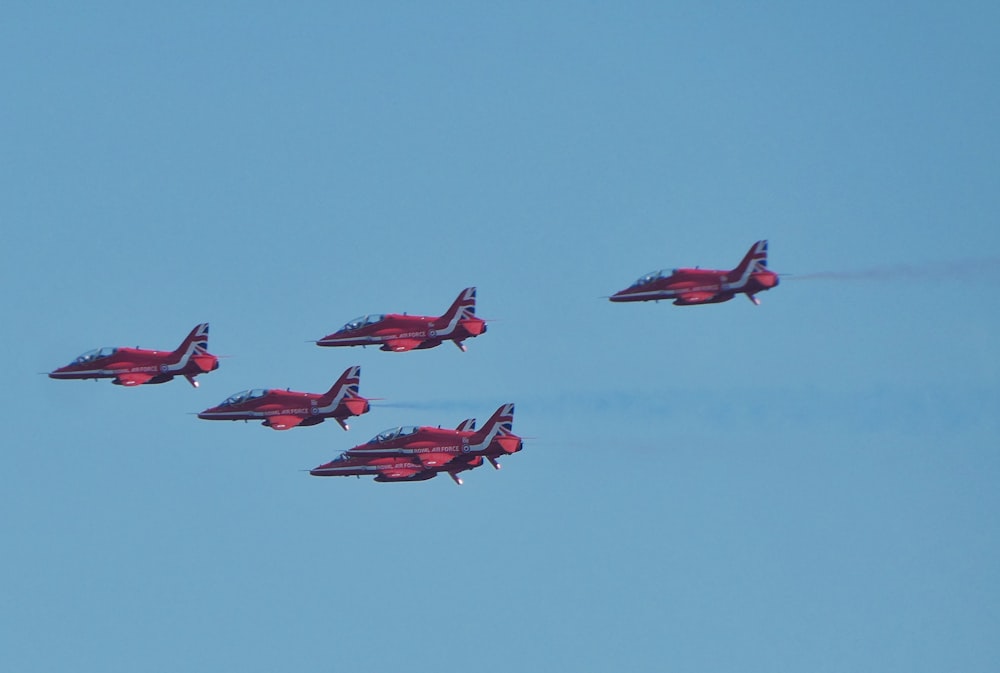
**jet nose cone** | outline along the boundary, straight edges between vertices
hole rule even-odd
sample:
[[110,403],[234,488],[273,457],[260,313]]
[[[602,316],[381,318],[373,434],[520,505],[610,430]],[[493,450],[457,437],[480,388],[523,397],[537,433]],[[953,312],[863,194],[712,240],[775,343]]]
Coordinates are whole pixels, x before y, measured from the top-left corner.
[[330,473],[325,469],[330,467],[333,463],[326,463],[311,469],[309,472],[311,476],[326,476]]
[[612,302],[621,302],[626,301],[626,291],[622,290],[607,298]]

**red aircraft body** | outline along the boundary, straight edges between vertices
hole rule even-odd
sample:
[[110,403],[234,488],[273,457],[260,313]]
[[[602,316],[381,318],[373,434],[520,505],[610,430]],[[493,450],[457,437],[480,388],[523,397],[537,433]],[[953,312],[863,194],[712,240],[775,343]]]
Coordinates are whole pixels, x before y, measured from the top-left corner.
[[310,471],[313,476],[350,476],[373,475],[378,482],[420,481],[432,478],[445,471],[458,485],[463,482],[457,475],[461,472],[475,468],[487,461],[496,469],[501,469],[496,458],[523,450],[523,440],[512,432],[514,404],[505,404],[498,409],[481,429],[476,432],[474,419],[466,420],[454,430],[422,426],[408,426],[395,428],[382,432],[367,443],[350,449],[337,458]]
[[756,305],[760,303],[755,294],[779,285],[778,274],[767,269],[767,240],[761,240],[754,244],[737,267],[730,271],[685,268],[652,272],[643,276],[632,285],[610,297],[611,302],[622,302],[672,300],[674,304],[682,306],[725,302],[742,292]]
[[157,384],[167,382],[179,375],[184,377],[195,387],[199,387],[195,377],[201,374],[211,372],[219,367],[218,357],[207,352],[209,327],[207,322],[195,327],[175,351],[160,351],[121,347],[106,347],[90,351],[78,357],[70,364],[50,372],[49,377],[56,379],[88,379],[111,378],[112,383],[129,387],[145,384]]
[[324,394],[275,389],[253,389],[234,394],[221,403],[198,414],[199,418],[207,420],[250,420],[261,419],[264,426],[277,430],[286,430],[294,427],[316,425],[329,418],[334,419],[345,430],[349,429],[346,419],[352,416],[359,416],[370,411],[369,400],[359,395],[360,367],[354,366],[347,369],[330,389]]
[[457,475],[464,471],[473,469],[484,464],[484,456],[473,456],[456,459],[448,468],[428,468],[416,459],[404,456],[392,456],[375,458],[361,457],[351,457],[345,453],[335,460],[314,469],[310,473],[316,476],[359,476],[374,475],[376,482],[424,481],[435,477],[441,472],[446,472],[460,486],[464,481]]
[[374,314],[363,316],[351,321],[335,333],[326,336],[316,342],[320,346],[356,346],[379,345],[381,350],[399,352],[436,347],[446,340],[452,340],[461,350],[466,351],[463,341],[486,332],[486,322],[475,316],[476,288],[472,287],[464,289],[447,312],[440,317],[414,316],[403,314]]

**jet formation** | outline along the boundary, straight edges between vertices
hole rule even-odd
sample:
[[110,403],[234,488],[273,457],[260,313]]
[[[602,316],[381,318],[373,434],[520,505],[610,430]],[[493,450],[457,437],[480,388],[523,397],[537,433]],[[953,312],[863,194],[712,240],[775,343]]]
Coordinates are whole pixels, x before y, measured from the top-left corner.
[[[499,470],[498,457],[521,451],[524,442],[512,432],[514,404],[502,405],[479,432],[475,430],[475,419],[467,419],[454,430],[422,426],[404,426],[380,433],[371,441],[343,452],[338,459],[309,471],[316,476],[352,476],[373,475],[378,482],[423,481],[445,472],[460,485],[458,474],[489,463]],[[297,392],[290,389],[253,388],[233,394],[224,401],[197,414],[202,420],[260,421],[263,426],[278,430],[317,425],[331,418],[345,430],[349,430],[347,419],[370,412],[370,400],[360,395],[360,365],[347,368],[326,393]],[[219,369],[219,357],[208,353],[208,322],[196,326],[175,351],[159,351],[122,347],[105,347],[86,352],[71,363],[47,374],[54,379],[112,379],[112,383],[129,387],[162,383],[182,375],[197,388],[196,376]],[[475,315],[476,287],[465,288],[447,311],[439,317],[412,316],[405,314],[369,315],[349,323],[340,330],[316,342],[320,346],[378,345],[381,350],[399,352],[431,348],[449,340],[465,352],[464,340],[486,333],[486,322]]]
[[[454,430],[435,426],[398,426],[379,433],[369,441],[342,452],[338,457],[309,471],[314,476],[373,476],[376,482],[409,482],[430,480],[442,472],[461,485],[460,474],[488,463],[500,470],[498,458],[522,451],[523,439],[513,433],[514,403],[507,403],[499,407],[479,431],[475,419],[464,420]],[[326,393],[310,393],[279,389],[255,388],[242,391],[197,414],[203,420],[258,421],[276,431],[316,425],[331,419],[348,431],[347,419],[371,412],[370,400],[360,395],[360,365],[347,368]],[[114,384],[127,387],[165,383],[181,375],[197,388],[195,377],[219,369],[219,358],[208,352],[208,322],[196,326],[175,351],[160,351],[123,347],[107,347],[91,350],[47,374],[54,379],[111,379]],[[486,321],[476,316],[476,287],[464,289],[444,314],[437,316],[414,316],[406,314],[369,314],[346,323],[342,328],[314,342],[319,346],[377,346],[380,350],[394,352],[429,349],[451,340],[461,351],[467,351],[464,341],[486,333]],[[779,275],[767,268],[767,240],[757,241],[733,270],[686,268],[651,272],[609,298],[613,302],[629,302],[671,300],[675,305],[685,306],[726,302],[742,293],[759,306],[757,294],[778,286]]]

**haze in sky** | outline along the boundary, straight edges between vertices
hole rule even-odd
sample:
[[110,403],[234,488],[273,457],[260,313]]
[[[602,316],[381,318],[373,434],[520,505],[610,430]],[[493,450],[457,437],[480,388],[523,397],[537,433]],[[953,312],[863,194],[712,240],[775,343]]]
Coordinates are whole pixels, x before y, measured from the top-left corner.
[[[565,3],[488,5],[458,3],[14,4],[0,22],[2,273],[7,426],[3,444],[0,669],[18,671],[396,670],[401,671],[994,671],[1000,658],[1000,496],[1000,359],[997,354],[1000,258],[999,10],[995,3],[841,3],[823,8],[793,3]],[[409,485],[312,476],[307,471],[389,427],[483,421],[504,402],[516,402],[515,428],[526,448],[492,468]],[[53,381],[42,375],[97,346],[175,347],[192,327],[208,320],[221,367],[192,388],[184,381],[126,389],[103,382]],[[380,399],[344,433],[334,422],[279,433],[252,423],[204,422],[193,415],[248,387],[324,391],[351,365],[361,365],[361,395]],[[785,275],[758,308],[741,297],[720,305],[612,304],[605,298],[650,270],[686,266],[731,269],[758,239],[769,239],[769,267]],[[396,312],[437,316],[470,285],[490,331],[466,345],[399,354],[310,344],[361,314]]]

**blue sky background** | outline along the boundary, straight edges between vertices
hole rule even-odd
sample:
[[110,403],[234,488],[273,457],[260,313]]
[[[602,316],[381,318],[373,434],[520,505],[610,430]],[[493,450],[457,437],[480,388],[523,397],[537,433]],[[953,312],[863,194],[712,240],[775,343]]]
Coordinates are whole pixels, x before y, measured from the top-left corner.
[[[2,283],[8,367],[0,517],[0,668],[20,671],[335,670],[476,671],[994,671],[1000,661],[1000,495],[1000,358],[997,354],[1000,184],[999,7],[994,3],[835,3],[557,3],[363,3],[7,4],[0,22]],[[445,478],[412,485],[312,477],[303,472],[389,426],[482,420],[504,401],[517,402],[515,430],[532,439],[500,471],[475,470],[460,489]],[[250,424],[209,423],[188,416],[250,386],[321,391],[353,363],[362,365],[362,394],[386,400],[345,433],[333,424],[278,433]],[[769,238],[773,269],[829,277],[788,277],[756,307],[741,298],[717,306],[613,305],[602,299],[651,269],[677,266],[732,267],[756,239]],[[57,382],[38,375],[102,344],[173,349],[196,322],[211,321],[211,351],[230,357],[195,390],[182,381],[128,390],[102,382]],[[307,343],[368,312],[441,313],[468,284],[479,287],[479,314],[496,320],[464,355],[451,346],[401,355],[361,349],[319,349]]]

